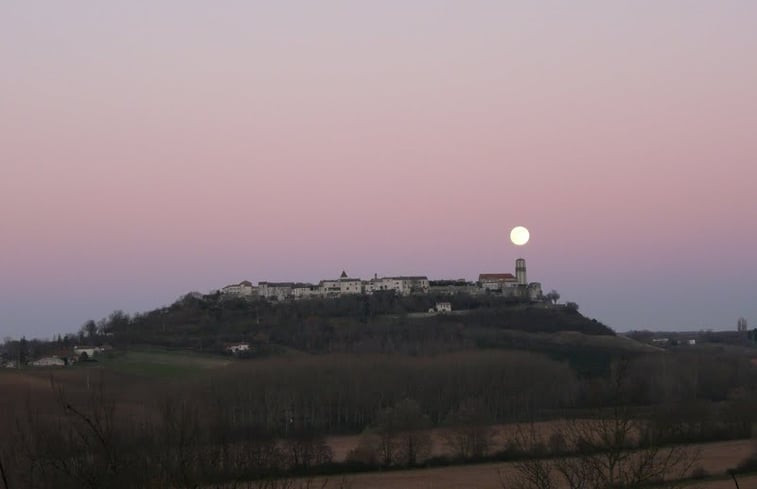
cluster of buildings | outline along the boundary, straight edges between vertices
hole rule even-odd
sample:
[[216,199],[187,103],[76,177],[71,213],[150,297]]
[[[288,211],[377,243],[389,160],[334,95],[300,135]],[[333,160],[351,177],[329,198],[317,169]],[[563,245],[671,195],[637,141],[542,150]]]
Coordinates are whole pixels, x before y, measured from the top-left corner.
[[[62,351],[56,354],[45,356],[31,360],[25,365],[33,367],[60,367],[69,366],[81,361],[91,360],[96,356],[107,350],[113,349],[108,345],[103,346],[75,346],[72,351]],[[7,368],[17,368],[25,364],[16,359],[9,359],[2,363],[2,367]]]
[[318,284],[290,282],[259,282],[256,287],[251,281],[244,281],[223,287],[220,291],[224,296],[250,298],[258,297],[273,301],[280,301],[316,298],[331,298],[358,294],[371,295],[377,292],[393,292],[398,295],[406,296],[414,294],[454,294],[458,293],[477,294],[498,294],[508,297],[517,297],[530,300],[542,300],[542,290],[540,282],[527,282],[526,265],[525,259],[519,258],[516,262],[515,273],[481,273],[477,282],[470,282],[463,280],[430,280],[425,276],[374,277],[368,280],[349,277],[344,270],[338,279],[321,280]]

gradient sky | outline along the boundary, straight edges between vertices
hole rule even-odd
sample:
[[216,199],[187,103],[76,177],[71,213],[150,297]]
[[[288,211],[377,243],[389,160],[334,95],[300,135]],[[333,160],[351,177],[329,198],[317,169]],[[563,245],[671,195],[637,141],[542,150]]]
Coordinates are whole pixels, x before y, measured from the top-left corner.
[[[352,276],[424,274],[432,278],[476,278],[479,273],[512,271],[518,255],[528,260],[529,276],[615,329],[735,329],[739,315],[757,324],[757,1],[519,1],[140,1],[127,2],[3,0],[0,4],[0,336],[44,337],[77,330],[87,318],[99,319],[117,308],[135,313],[168,304],[187,291],[208,291],[239,280],[308,281],[337,277],[343,268]],[[520,223],[531,230],[532,242],[518,250],[508,242],[509,228]]]

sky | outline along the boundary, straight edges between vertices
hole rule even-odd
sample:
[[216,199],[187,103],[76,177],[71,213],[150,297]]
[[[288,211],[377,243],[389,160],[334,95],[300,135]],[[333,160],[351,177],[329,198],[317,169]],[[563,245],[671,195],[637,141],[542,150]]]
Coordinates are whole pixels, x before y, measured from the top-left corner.
[[[0,337],[45,337],[76,331],[88,319],[99,319],[118,309],[132,314],[169,304],[188,291],[209,291],[237,281],[313,281],[338,277],[343,269],[351,276],[420,274],[435,278],[477,278],[479,273],[513,272],[516,257],[527,259],[529,277],[617,331],[734,329],[741,315],[757,328],[757,89],[757,2],[747,0],[521,1],[249,1],[135,0],[130,2],[5,0],[0,3]],[[520,249],[509,243],[509,229],[517,224],[530,228],[532,241]]]

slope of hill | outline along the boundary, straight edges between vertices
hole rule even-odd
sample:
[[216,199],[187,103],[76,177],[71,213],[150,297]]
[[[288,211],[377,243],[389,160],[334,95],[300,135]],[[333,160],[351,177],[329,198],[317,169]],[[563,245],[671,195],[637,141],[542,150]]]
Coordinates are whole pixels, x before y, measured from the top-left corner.
[[513,303],[500,297],[463,295],[443,298],[452,303],[457,314],[418,317],[418,312],[426,311],[442,298],[430,296],[401,297],[390,294],[376,294],[372,296],[359,296],[281,303],[272,303],[260,300],[225,299],[217,294],[200,298],[187,296],[168,307],[129,317],[117,312],[98,324],[114,345],[149,344],[167,347],[179,347],[208,352],[223,352],[226,343],[243,341],[254,344],[258,353],[273,353],[285,347],[312,353],[327,353],[331,352],[431,354],[462,349],[518,346],[505,331],[524,331],[530,333],[554,333],[568,331],[594,336],[614,337],[614,332],[606,326],[571,309],[540,304]]

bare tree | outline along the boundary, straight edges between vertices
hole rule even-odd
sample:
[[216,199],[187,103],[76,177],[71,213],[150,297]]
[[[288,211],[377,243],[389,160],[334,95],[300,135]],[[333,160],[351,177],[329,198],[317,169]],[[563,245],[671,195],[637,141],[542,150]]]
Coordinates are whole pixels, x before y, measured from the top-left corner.
[[[648,432],[646,420],[633,417],[625,405],[628,375],[627,362],[620,361],[614,365],[607,385],[615,404],[608,410],[600,411],[594,419],[569,421],[559,431],[570,455],[557,458],[546,458],[525,460],[514,465],[514,473],[508,476],[500,473],[501,486],[506,489],[552,489],[556,487],[567,487],[573,489],[636,488],[652,484],[671,489],[681,486],[681,480],[688,476],[699,455],[697,451],[688,446],[672,445],[664,446],[651,437],[640,443],[640,434]],[[524,437],[520,444],[523,451],[531,451],[541,441],[532,431],[529,437]]]
[[455,455],[461,458],[482,457],[488,453],[492,440],[493,433],[492,424],[492,417],[485,405],[480,399],[468,399],[460,404],[457,409],[451,411],[445,419],[445,423],[448,427],[443,435],[445,442]]

